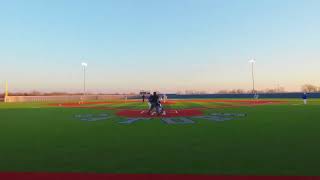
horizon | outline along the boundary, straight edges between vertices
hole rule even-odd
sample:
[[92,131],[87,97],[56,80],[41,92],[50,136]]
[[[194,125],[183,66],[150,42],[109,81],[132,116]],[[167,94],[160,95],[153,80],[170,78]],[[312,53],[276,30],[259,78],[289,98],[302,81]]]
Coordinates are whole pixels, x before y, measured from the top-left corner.
[[[186,89],[186,90],[167,92],[169,91],[156,91],[157,92],[165,94],[252,94],[252,89],[223,89],[215,91],[209,91],[193,89]],[[71,91],[44,91],[34,89],[32,90],[10,90],[10,87],[8,93],[10,94],[26,94],[31,95],[36,93],[37,94],[56,94],[54,93],[63,94],[83,94],[83,91],[79,90],[78,92],[77,90]],[[282,87],[278,87],[280,89],[274,88],[259,89],[255,91],[260,94],[272,94],[285,93],[283,94],[290,93],[301,93],[306,92],[306,91],[301,88],[300,90],[292,91],[288,91]],[[101,90],[99,91],[86,91],[87,96],[88,95],[105,94],[138,94],[142,91],[146,91],[153,92],[155,91],[144,90],[133,91],[123,92],[110,92]],[[307,92],[308,93],[319,93],[320,91],[320,87],[314,86],[318,89],[315,91]],[[0,96],[5,94],[5,91],[0,91]],[[305,85],[309,85],[311,84],[307,84]],[[234,92],[237,91],[239,92]]]
[[252,90],[251,67],[248,61],[252,58],[256,59],[255,70],[256,90],[281,87],[290,92],[301,92],[301,85],[312,84],[320,86],[319,78],[320,56],[319,48],[320,36],[320,13],[319,9],[320,1],[312,0],[308,1],[290,0],[279,1],[273,0],[266,2],[249,0],[237,1],[213,1],[209,0],[193,1],[154,1],[140,0],[132,2],[128,0],[116,1],[44,1],[46,2],[17,0],[4,2],[0,9],[0,49],[1,70],[0,75],[0,92],[4,92],[5,81],[9,81],[9,92],[29,92],[35,90],[43,92],[82,92],[83,73],[81,63],[87,62],[87,92],[106,93],[127,93],[145,90],[173,93],[189,90],[204,91],[211,93],[221,90],[241,89]]

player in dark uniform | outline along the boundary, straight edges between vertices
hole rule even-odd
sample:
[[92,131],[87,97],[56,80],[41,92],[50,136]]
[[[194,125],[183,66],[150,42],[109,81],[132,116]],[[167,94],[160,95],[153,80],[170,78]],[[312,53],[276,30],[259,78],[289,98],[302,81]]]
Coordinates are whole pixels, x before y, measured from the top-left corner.
[[152,96],[151,94],[148,99],[150,104],[152,105],[150,107],[148,112],[151,116],[151,111],[154,109],[156,109],[158,115],[162,114],[161,113],[160,108],[161,110],[161,104],[159,98],[159,97],[155,91]]
[[145,102],[145,94],[143,94],[142,97],[142,102]]

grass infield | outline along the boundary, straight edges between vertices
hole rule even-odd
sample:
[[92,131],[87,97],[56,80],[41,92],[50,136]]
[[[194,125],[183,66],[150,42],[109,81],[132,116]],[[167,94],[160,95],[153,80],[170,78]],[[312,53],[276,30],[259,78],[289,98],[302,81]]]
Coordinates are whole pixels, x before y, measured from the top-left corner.
[[[216,100],[178,100],[164,105],[167,111],[190,109],[200,109],[204,116],[215,114],[246,114],[246,116],[224,121],[213,121],[196,116],[186,117],[195,123],[189,124],[167,124],[162,121],[163,117],[153,117],[148,120],[142,120],[129,124],[118,123],[128,119],[128,117],[120,116],[116,113],[126,110],[147,110],[147,104],[139,101],[130,101],[126,102],[118,101],[102,103],[73,104],[13,103],[8,104],[0,103],[0,140],[1,144],[0,153],[0,172],[49,172],[88,173],[133,174],[190,174],[213,175],[254,175],[295,176],[320,176],[319,166],[320,138],[320,100],[311,100],[308,105],[302,105],[302,100],[288,100],[282,99],[280,103],[272,100],[264,103],[234,100]],[[76,117],[99,117],[107,113],[108,119],[100,119],[96,121],[85,121]]]

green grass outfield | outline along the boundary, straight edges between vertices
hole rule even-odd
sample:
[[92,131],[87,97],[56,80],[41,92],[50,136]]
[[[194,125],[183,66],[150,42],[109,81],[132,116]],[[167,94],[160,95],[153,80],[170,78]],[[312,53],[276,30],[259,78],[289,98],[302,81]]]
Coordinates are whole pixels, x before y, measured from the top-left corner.
[[[0,172],[87,172],[110,173],[128,173],[185,174],[241,175],[320,175],[319,165],[320,161],[320,100],[311,100],[308,105],[302,105],[302,100],[288,100],[287,104],[267,105],[259,105],[259,106],[210,109],[203,111],[207,114],[219,112],[232,113],[246,113],[246,117],[230,121],[217,122],[191,117],[195,124],[181,124],[171,125],[163,123],[159,118],[148,121],[141,121],[126,125],[118,123],[126,118],[117,117],[114,110],[103,110],[54,107],[41,103],[13,103],[8,104],[0,103]],[[100,114],[107,113],[112,117],[108,120],[104,120],[91,122],[78,120],[75,116],[79,114]],[[148,105],[137,102],[128,102],[126,103],[96,105],[102,107],[137,109],[145,109]],[[220,106],[225,103],[196,103],[180,102],[165,107],[176,109],[196,107],[204,107],[212,105]]]

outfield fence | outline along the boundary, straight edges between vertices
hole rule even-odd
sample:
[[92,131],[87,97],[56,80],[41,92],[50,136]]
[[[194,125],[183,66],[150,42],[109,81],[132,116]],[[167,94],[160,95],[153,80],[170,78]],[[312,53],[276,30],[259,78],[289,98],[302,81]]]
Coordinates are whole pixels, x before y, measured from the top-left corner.
[[[62,102],[75,102],[80,101],[107,100],[126,99],[131,99],[142,98],[138,95],[85,95],[87,96],[79,95],[63,95],[59,96],[10,96],[5,98],[7,99],[1,98],[0,97],[0,102],[4,101],[7,102]],[[205,98],[244,98],[248,99],[253,98],[253,94],[211,94],[191,95],[171,94],[167,94],[168,99],[182,99]],[[303,93],[275,93],[271,94],[259,94],[259,98],[301,98],[302,94]],[[309,93],[307,98],[320,98],[320,93]]]
[[5,102],[70,102],[85,101],[104,100],[113,100],[131,98],[134,96],[126,95],[85,95],[87,96],[79,95],[65,95],[63,96],[10,96],[6,97]]
[[[167,94],[167,97],[170,99],[187,99],[206,98],[240,98],[249,99],[254,97],[254,94],[197,94],[193,95],[177,94]],[[259,98],[263,99],[264,98],[274,99],[281,98],[301,98],[303,94],[304,93],[299,92],[295,92],[293,93],[259,93]],[[320,98],[320,93],[309,93],[307,94],[308,98]]]

